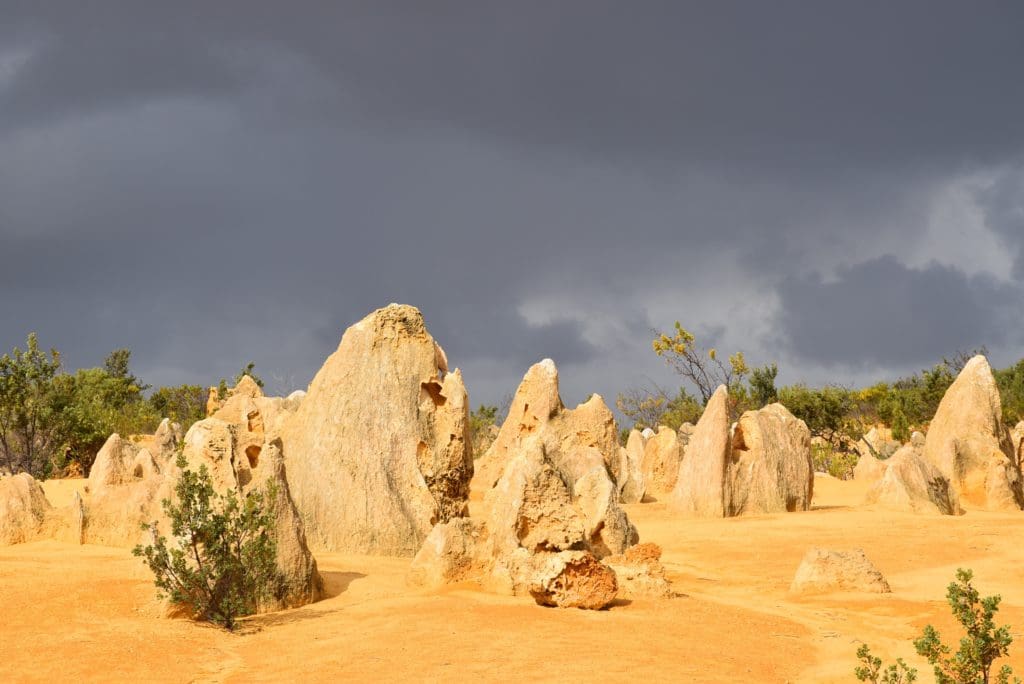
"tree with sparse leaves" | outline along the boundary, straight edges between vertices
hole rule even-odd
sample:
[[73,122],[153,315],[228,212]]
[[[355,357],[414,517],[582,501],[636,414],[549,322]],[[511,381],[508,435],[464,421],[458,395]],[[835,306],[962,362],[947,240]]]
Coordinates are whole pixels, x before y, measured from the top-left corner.
[[701,396],[702,404],[706,405],[719,385],[724,385],[731,389],[741,383],[744,377],[750,372],[742,352],[737,352],[728,358],[728,363],[724,363],[719,357],[717,350],[713,348],[706,350],[698,346],[694,335],[676,321],[673,334],[658,333],[652,344],[654,352],[679,374],[693,383]]

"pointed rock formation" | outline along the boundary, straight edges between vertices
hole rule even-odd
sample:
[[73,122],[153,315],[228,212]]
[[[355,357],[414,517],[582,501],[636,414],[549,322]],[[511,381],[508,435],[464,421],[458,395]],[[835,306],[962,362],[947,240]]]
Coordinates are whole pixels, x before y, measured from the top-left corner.
[[1021,479],[1009,432],[1003,424],[1001,401],[996,383],[987,360],[982,356],[977,356],[969,361],[943,398],[929,427],[924,446],[924,457],[935,466],[950,483],[963,503],[990,510],[1019,510],[1024,502]]
[[727,499],[727,468],[731,453],[730,425],[727,388],[723,385],[718,388],[708,402],[692,436],[679,469],[678,478],[668,500],[670,508],[685,515],[700,517],[724,517],[730,505]]
[[915,448],[909,445],[904,447],[884,462],[884,473],[866,493],[865,503],[895,510],[947,515],[958,515],[963,514],[956,491],[945,476]]
[[291,489],[312,547],[325,550],[404,556],[414,556],[435,524],[465,515],[473,463],[468,437],[468,402],[460,371],[449,372],[444,353],[427,331],[421,313],[413,307],[393,304],[371,314],[346,331],[338,348],[320,369],[294,414],[283,420],[280,430]]
[[676,484],[680,470],[680,464],[683,457],[683,450],[678,438],[677,432],[666,426],[660,426],[657,433],[644,444],[643,465],[643,473],[647,491],[654,496],[663,497],[672,491]]
[[545,359],[530,368],[518,388],[511,404],[508,415],[491,447],[476,463],[473,488],[484,492],[495,485],[515,453],[519,451],[526,440],[540,440],[551,463],[573,483],[597,464],[603,466],[617,485],[621,477],[617,427],[612,413],[599,395],[592,395],[588,401],[573,409],[565,408],[559,394],[558,372],[553,360]]
[[436,525],[413,561],[407,578],[413,585],[434,587],[451,582],[475,580],[494,592],[533,596],[540,604],[597,608],[607,606],[615,596],[614,572],[599,563],[601,557],[622,553],[639,540],[635,529],[617,503],[615,487],[603,466],[597,465],[573,482],[548,458],[543,442],[538,438],[526,441],[510,461],[495,486],[484,495],[482,518],[455,520]]
[[10,545],[34,541],[44,533],[47,519],[52,509],[39,482],[27,473],[20,473],[12,476],[6,475],[0,477],[0,545]]
[[791,414],[783,405],[776,403],[755,411],[747,411],[741,417],[732,434],[732,457],[728,465],[729,475],[727,502],[727,515],[733,516],[809,510],[813,493],[814,475],[810,446],[810,433],[805,423]]
[[640,431],[633,429],[628,437],[626,446],[620,450],[620,458],[622,465],[620,472],[620,490],[619,495],[621,503],[637,503],[642,502],[646,492],[646,478],[643,470],[645,451],[644,440]]

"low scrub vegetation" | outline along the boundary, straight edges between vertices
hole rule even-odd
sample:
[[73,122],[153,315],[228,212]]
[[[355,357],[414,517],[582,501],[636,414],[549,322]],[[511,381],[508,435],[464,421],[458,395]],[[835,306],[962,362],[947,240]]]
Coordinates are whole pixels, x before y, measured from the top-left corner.
[[[168,418],[186,428],[205,416],[206,392],[202,386],[186,384],[153,388],[136,377],[130,370],[131,353],[130,349],[117,349],[109,354],[101,367],[65,371],[60,352],[41,348],[35,334],[29,334],[24,349],[17,347],[0,357],[0,469],[12,472],[26,472],[40,479],[63,474],[87,475],[98,451],[109,436],[115,432],[123,436],[153,432],[163,418]],[[240,374],[253,375],[251,362]]]
[[205,464],[198,472],[189,471],[183,455],[179,455],[177,463],[182,472],[175,489],[175,499],[162,501],[163,510],[169,520],[171,540],[161,535],[156,521],[143,527],[152,535],[152,544],[136,546],[132,553],[142,558],[154,575],[155,583],[163,598],[188,610],[194,617],[221,625],[229,630],[234,628],[238,617],[253,614],[262,601],[275,594],[281,581],[276,566],[277,547],[273,536],[274,517],[266,502],[273,500],[273,493],[250,492],[241,498],[232,490],[223,495],[216,493]]
[[[993,677],[992,670],[997,660],[1008,655],[1012,639],[1009,626],[995,627],[995,618],[1001,599],[998,595],[983,598],[973,584],[973,572],[968,569],[957,569],[955,581],[948,585],[946,598],[953,615],[964,631],[957,650],[943,641],[935,628],[930,625],[925,627],[921,637],[914,641],[915,651],[932,665],[936,684],[1001,684],[1020,683],[1020,679],[1014,676],[1011,666],[1003,665]],[[900,658],[894,664],[883,667],[881,659],[871,655],[870,648],[864,643],[856,653],[860,664],[854,670],[857,680],[877,684],[908,684],[917,680],[917,670],[910,667]]]

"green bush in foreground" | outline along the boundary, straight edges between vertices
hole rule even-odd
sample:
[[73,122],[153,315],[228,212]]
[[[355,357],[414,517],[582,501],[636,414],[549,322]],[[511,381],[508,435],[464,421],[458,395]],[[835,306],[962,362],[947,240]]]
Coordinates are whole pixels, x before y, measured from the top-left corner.
[[[953,614],[966,633],[960,642],[959,648],[954,654],[951,647],[941,641],[940,636],[932,625],[925,626],[922,637],[914,641],[915,650],[933,666],[936,684],[1009,684],[1013,682],[1020,684],[1021,680],[1013,676],[1012,668],[1005,664],[991,680],[991,670],[996,660],[1007,655],[1012,641],[1008,626],[995,627],[994,618],[1001,600],[999,595],[982,598],[972,584],[973,574],[971,570],[961,568],[956,571],[956,581],[947,586],[947,599]],[[881,659],[871,655],[869,647],[864,643],[856,653],[861,664],[854,671],[857,680],[877,684],[910,684],[916,680],[918,673],[901,659],[883,669]]]
[[175,489],[176,501],[162,500],[163,510],[170,519],[172,538],[171,543],[159,533],[156,522],[143,526],[153,535],[152,545],[134,547],[133,554],[142,557],[154,575],[157,589],[173,603],[187,607],[194,617],[219,624],[231,631],[238,617],[255,613],[261,601],[274,594],[280,581],[276,566],[276,543],[272,535],[274,520],[271,510],[264,502],[272,500],[273,494],[249,493],[241,501],[233,490],[222,496],[215,492],[208,470],[203,465],[197,473],[189,470],[182,454],[176,464],[183,470]]
[[[994,620],[1001,599],[998,595],[982,598],[972,584],[973,572],[967,569],[957,569],[957,581],[948,585],[947,600],[957,621],[962,625],[966,633],[960,642],[960,649],[954,654],[949,646],[941,642],[938,632],[930,625],[925,627],[922,637],[914,642],[918,654],[924,656],[933,667],[937,684],[981,684],[990,682],[990,672],[995,660],[1007,655],[1012,641],[1008,626],[995,627]],[[1012,678],[1013,671],[1008,665],[1001,668],[994,681],[1000,684],[1007,684],[1012,681],[1020,683],[1020,678]]]

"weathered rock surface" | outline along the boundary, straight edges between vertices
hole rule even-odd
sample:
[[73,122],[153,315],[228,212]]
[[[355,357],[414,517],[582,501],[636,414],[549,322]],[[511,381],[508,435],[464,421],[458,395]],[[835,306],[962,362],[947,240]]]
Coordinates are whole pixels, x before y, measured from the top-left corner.
[[21,473],[11,476],[0,476],[0,545],[9,545],[33,541],[43,535],[52,508],[45,495],[39,482],[26,473]]
[[[274,534],[277,547],[277,568],[281,581],[279,589],[272,598],[259,607],[259,613],[304,605],[317,600],[322,596],[323,583],[314,558],[309,549],[302,520],[292,498],[279,437],[261,443],[256,451],[253,446],[256,433],[252,429],[251,414],[240,415],[241,423],[232,423],[217,417],[207,418],[194,424],[185,436],[183,454],[190,471],[206,466],[216,491],[222,495],[233,489],[240,497],[257,490],[265,496],[274,520]],[[172,490],[178,474],[175,467],[169,474],[165,487]],[[238,394],[228,400],[217,415],[231,416],[222,412]]]
[[947,515],[959,515],[963,513],[957,493],[945,476],[916,449],[911,446],[905,446],[885,462],[885,472],[868,491],[865,497],[865,503],[896,510]]
[[621,476],[617,427],[612,413],[598,394],[574,409],[568,409],[563,405],[559,393],[558,371],[553,361],[545,359],[530,368],[519,385],[499,434],[486,453],[477,461],[473,482],[474,490],[487,491],[499,480],[506,466],[527,440],[538,440],[543,444],[548,460],[573,483],[596,465],[602,465],[617,485]]
[[434,587],[447,583],[473,579],[494,592],[533,596],[542,604],[597,608],[606,606],[614,597],[614,572],[600,565],[599,558],[624,552],[639,540],[636,530],[618,504],[615,485],[600,462],[573,483],[547,456],[543,441],[538,438],[526,441],[513,456],[495,486],[484,495],[482,518],[454,520],[436,525],[415,557],[407,578],[412,585]]
[[643,474],[647,492],[657,497],[663,497],[672,491],[675,486],[679,476],[681,460],[683,456],[683,450],[678,438],[677,432],[665,426],[660,426],[655,436],[648,440],[644,446],[643,463]]
[[641,432],[635,429],[629,433],[626,446],[620,451],[623,464],[620,474],[619,491],[620,501],[624,503],[638,503],[642,501],[646,492],[646,478],[643,470],[645,451],[645,444]]
[[1024,502],[1020,473],[1009,432],[1002,423],[1001,401],[996,383],[987,360],[982,356],[977,356],[969,361],[943,398],[929,427],[924,446],[924,457],[939,469],[965,504],[991,510],[1019,510]]
[[666,571],[660,560],[663,551],[658,545],[648,542],[632,546],[622,554],[607,557],[602,561],[615,571],[618,584],[618,598],[629,599],[656,599],[669,598],[674,595],[666,575]]
[[586,551],[566,551],[558,553],[543,553],[535,563],[535,569],[532,575],[529,591],[538,604],[568,608],[599,610],[608,607],[615,599],[618,588],[615,572]]
[[444,353],[427,331],[421,313],[413,307],[392,304],[371,314],[346,331],[338,348],[320,369],[294,414],[283,420],[280,430],[292,493],[313,547],[332,551],[413,556],[435,524],[465,515],[473,461],[467,433],[468,399],[459,370],[449,372]]
[[743,414],[734,429],[731,443],[732,455],[728,468],[727,516],[810,510],[814,479],[810,445],[810,433],[805,423],[795,417],[781,404],[775,403],[756,411],[748,411]]
[[837,591],[845,591],[879,593],[889,593],[891,589],[887,581],[866,556],[862,548],[843,551],[813,548],[806,554],[797,571],[790,591],[801,593],[811,593]]
[[859,482],[874,483],[882,479],[888,466],[886,461],[883,461],[870,454],[861,455],[854,469],[854,480]]
[[727,468],[731,453],[730,422],[728,408],[728,394],[725,386],[720,386],[710,399],[685,451],[674,488],[668,499],[670,508],[682,514],[698,517],[724,517],[730,505],[727,499]]

